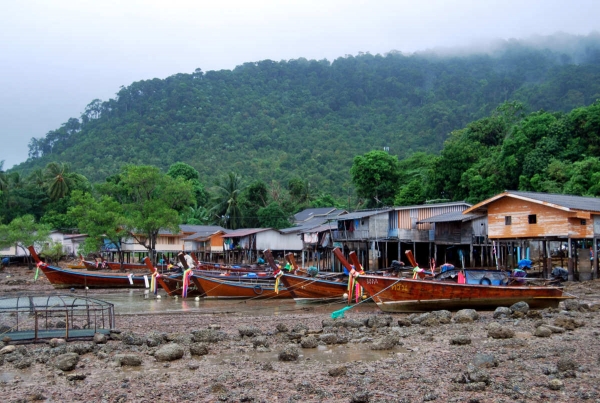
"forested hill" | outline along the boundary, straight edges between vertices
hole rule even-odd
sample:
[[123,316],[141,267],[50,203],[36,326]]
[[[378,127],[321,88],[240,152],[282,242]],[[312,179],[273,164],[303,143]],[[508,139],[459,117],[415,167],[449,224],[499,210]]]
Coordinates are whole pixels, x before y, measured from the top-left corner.
[[233,170],[248,180],[278,181],[284,184],[292,177],[304,178],[318,189],[337,195],[346,194],[350,185],[350,169],[353,157],[374,149],[389,147],[389,152],[402,159],[417,151],[438,152],[451,132],[490,114],[502,103],[513,100],[522,102],[529,110],[566,111],[590,104],[600,97],[600,34],[586,37],[562,37],[560,43],[561,48],[537,47],[516,41],[507,42],[493,53],[450,56],[428,53],[404,55],[395,51],[385,55],[363,54],[338,58],[332,62],[301,59],[277,62],[268,60],[245,64],[229,70],[177,74],[167,78],[135,82],[119,91],[115,99],[91,101],[80,118],[73,118],[58,128],[30,142],[29,160],[13,169],[27,173],[52,161],[68,162],[75,171],[94,181],[101,181],[127,163],[156,165],[163,169],[180,160],[199,170],[203,182],[209,184],[216,176]]

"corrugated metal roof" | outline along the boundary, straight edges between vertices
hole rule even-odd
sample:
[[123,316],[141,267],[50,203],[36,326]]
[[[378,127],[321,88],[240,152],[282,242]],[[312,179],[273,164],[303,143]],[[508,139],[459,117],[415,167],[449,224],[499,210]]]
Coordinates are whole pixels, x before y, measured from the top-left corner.
[[272,228],[253,228],[251,229],[240,229],[228,232],[227,234],[222,235],[222,237],[241,237],[261,232],[269,230],[272,230]]
[[600,198],[576,196],[570,195],[529,192],[515,191],[509,191],[508,194],[523,197],[557,205],[576,210],[593,211],[600,211]]
[[337,221],[341,221],[357,219],[368,217],[380,214],[387,213],[393,210],[394,209],[388,208],[390,209],[373,210],[359,211],[342,215],[337,218]]
[[426,204],[406,206],[400,206],[392,208],[397,211],[400,210],[418,209],[429,208],[440,208],[455,206],[465,206],[470,208],[471,204],[464,201],[460,201],[456,202],[436,203]]
[[183,240],[189,240],[202,241],[210,239],[210,237],[216,234],[222,233],[226,233],[227,232],[223,230],[219,230],[217,231],[203,231],[197,232],[193,234],[183,238]]
[[442,222],[463,221],[461,222],[469,221],[482,216],[478,214],[463,214],[460,210],[455,212],[450,212],[431,217],[419,221],[416,223],[437,223]]
[[327,231],[331,230],[335,230],[337,229],[337,225],[329,223],[321,225],[320,226],[307,229],[300,231],[300,233],[314,233]]
[[296,223],[300,223],[305,221],[315,216],[319,216],[326,215],[336,210],[336,207],[326,207],[322,208],[314,208],[306,209],[302,211],[295,214],[294,219]]
[[466,211],[471,212],[487,206],[490,203],[503,197],[512,197],[530,200],[534,202],[538,202],[553,205],[559,208],[564,208],[572,210],[577,210],[595,212],[600,212],[600,198],[592,197],[575,196],[571,195],[534,192],[514,191],[506,191],[506,192],[496,195],[477,204],[466,210]]

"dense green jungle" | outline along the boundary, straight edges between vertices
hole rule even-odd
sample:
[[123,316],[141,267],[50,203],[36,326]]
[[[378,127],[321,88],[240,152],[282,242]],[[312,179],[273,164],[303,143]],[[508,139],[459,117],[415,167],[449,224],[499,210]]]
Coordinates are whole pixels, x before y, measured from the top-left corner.
[[160,79],[140,81],[121,88],[113,99],[90,101],[82,115],[29,142],[29,160],[7,171],[0,170],[0,225],[28,214],[55,228],[72,228],[81,220],[67,214],[76,204],[71,194],[77,189],[76,199],[91,194],[98,201],[108,197],[125,204],[132,202],[137,184],[131,176],[136,167],[156,168],[154,193],[173,186],[163,179],[189,181],[191,196],[169,207],[178,211],[180,223],[218,223],[230,228],[262,226],[289,227],[289,216],[305,207],[334,206],[350,209],[417,204],[438,200],[477,202],[507,189],[599,196],[600,190],[600,33],[583,36],[559,34],[530,41],[513,40],[499,43],[486,51],[434,52],[347,55],[334,60],[253,61],[229,70],[183,73]]

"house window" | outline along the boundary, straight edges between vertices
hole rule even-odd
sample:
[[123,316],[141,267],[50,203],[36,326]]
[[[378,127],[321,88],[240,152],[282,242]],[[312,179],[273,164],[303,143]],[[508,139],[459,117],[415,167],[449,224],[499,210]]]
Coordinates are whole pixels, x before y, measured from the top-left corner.
[[537,216],[534,214],[532,214],[528,216],[528,220],[529,224],[536,224],[537,222]]
[[584,225],[584,227],[587,223],[586,219],[581,219],[580,221],[581,225]]
[[511,225],[512,221],[511,223],[512,219],[511,221],[511,216],[505,216],[505,225]]

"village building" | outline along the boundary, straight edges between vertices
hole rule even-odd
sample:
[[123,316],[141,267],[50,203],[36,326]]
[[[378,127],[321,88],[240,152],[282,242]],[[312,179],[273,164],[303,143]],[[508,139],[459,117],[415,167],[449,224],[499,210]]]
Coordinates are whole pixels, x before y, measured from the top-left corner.
[[294,234],[300,238],[302,242],[302,249],[299,254],[295,254],[295,259],[303,267],[310,266],[314,266],[321,270],[332,270],[334,263],[332,252],[333,247],[332,232],[338,225],[334,222],[338,217],[348,213],[347,211],[333,207],[315,208],[306,209],[294,215],[294,220],[295,226],[289,228],[281,229],[280,232],[287,235]]
[[[600,198],[518,191],[507,191],[474,205],[463,212],[467,214],[487,214],[488,237],[497,247],[498,260],[506,267],[513,268],[520,259],[537,257],[545,276],[549,275],[555,263],[552,259],[563,259],[567,265],[569,279],[585,280],[598,277],[597,245],[600,234]],[[538,243],[539,256],[532,256],[531,247]]]
[[243,229],[233,230],[221,236],[224,238],[225,263],[244,263],[248,264],[255,263],[263,256],[263,251],[269,249],[277,260],[283,262],[285,254],[290,252],[297,253],[301,251],[303,246],[302,241],[296,234],[286,234],[271,228],[253,228],[251,229]]

